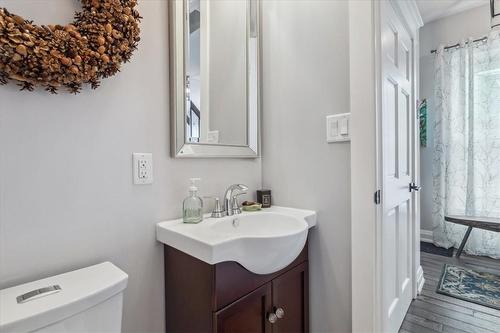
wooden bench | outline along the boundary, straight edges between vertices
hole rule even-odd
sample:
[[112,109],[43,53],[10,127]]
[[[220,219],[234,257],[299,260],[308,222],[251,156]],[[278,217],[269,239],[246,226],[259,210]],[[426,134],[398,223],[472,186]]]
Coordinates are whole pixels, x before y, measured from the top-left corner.
[[467,241],[473,228],[482,229],[495,232],[500,232],[500,218],[485,217],[465,216],[457,216],[445,216],[445,220],[449,222],[463,225],[468,226],[467,230],[456,254],[456,257],[460,257],[460,256]]

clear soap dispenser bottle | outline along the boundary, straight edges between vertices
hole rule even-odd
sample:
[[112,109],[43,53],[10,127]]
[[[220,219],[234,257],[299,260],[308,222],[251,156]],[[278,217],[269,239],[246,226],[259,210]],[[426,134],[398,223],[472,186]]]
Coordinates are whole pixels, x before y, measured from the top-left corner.
[[191,184],[189,188],[189,196],[184,200],[183,205],[183,223],[200,223],[203,219],[203,202],[201,198],[197,196],[198,189],[196,186],[195,182],[200,180],[200,178],[191,178],[190,180]]

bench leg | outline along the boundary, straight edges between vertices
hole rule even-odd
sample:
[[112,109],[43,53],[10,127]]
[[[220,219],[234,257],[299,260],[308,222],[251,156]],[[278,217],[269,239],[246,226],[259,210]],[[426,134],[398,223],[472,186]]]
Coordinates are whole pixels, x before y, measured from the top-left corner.
[[469,237],[471,232],[473,228],[472,226],[469,226],[466,232],[458,250],[456,254],[456,257],[459,258]]

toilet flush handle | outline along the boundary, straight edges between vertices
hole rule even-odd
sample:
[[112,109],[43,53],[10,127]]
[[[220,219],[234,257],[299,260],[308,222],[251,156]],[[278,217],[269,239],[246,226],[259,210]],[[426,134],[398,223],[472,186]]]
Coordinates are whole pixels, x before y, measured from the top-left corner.
[[58,285],[52,285],[54,286],[49,286],[31,291],[24,294],[16,297],[17,303],[23,303],[43,296],[47,296],[58,292],[61,291],[61,287]]

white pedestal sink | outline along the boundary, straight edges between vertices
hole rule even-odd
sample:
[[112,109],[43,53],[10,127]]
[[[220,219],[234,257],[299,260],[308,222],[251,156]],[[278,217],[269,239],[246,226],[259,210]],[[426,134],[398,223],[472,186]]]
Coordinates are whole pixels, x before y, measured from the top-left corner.
[[316,213],[312,211],[274,206],[257,212],[245,212],[241,214],[222,218],[207,218],[199,224],[184,224],[181,219],[158,223],[156,228],[157,240],[203,261],[209,264],[214,264],[227,261],[233,261],[237,262],[250,271],[257,274],[269,274],[286,267],[300,254],[306,242],[309,228],[316,226]]

